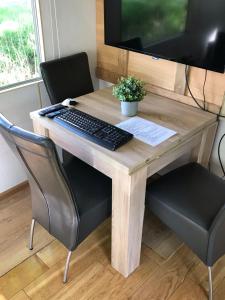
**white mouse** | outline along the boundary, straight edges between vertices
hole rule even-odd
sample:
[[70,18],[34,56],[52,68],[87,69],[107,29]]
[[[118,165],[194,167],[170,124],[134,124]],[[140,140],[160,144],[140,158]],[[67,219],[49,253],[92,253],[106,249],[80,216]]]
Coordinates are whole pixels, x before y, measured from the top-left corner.
[[65,99],[62,103],[62,105],[67,106],[75,106],[77,104],[77,100],[76,102],[75,100],[71,98],[69,98]]

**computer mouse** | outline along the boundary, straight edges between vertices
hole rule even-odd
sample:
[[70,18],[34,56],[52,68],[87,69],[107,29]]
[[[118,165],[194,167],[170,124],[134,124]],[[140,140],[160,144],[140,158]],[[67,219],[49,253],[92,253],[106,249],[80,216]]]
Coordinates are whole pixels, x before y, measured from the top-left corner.
[[74,106],[78,104],[78,102],[71,98],[69,98],[65,99],[62,103],[62,105],[67,106]]

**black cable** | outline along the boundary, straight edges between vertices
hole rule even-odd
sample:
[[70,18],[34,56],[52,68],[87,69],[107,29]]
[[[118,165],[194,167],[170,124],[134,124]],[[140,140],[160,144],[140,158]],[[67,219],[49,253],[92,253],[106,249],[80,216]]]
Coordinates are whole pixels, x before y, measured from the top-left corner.
[[206,97],[205,90],[207,78],[208,72],[208,70],[205,70],[205,77],[203,87],[203,92],[204,106],[204,110],[206,110]]
[[208,71],[206,70],[204,83],[203,88],[204,105],[204,107],[203,107],[199,104],[197,100],[194,96],[190,88],[188,77],[188,65],[186,65],[185,69],[185,73],[186,83],[188,90],[192,98],[195,102],[199,108],[203,110],[213,114],[217,116],[218,120],[221,116],[221,118],[225,118],[225,116],[220,114],[222,113],[221,112],[223,107],[221,106],[219,113],[217,114],[206,109],[206,100],[205,89],[207,78]]
[[225,134],[223,134],[219,142],[218,149],[218,156],[220,165],[223,172],[223,177],[225,177],[225,166],[224,168],[221,156],[221,147],[224,137],[225,139]]
[[219,113],[217,115],[217,121],[218,119],[218,122],[220,117],[225,118],[225,116],[221,115],[221,113],[223,108],[222,104],[219,111]]
[[188,90],[191,96],[197,105],[200,109],[204,110],[204,107],[203,107],[199,104],[197,100],[194,96],[190,88],[188,77],[188,66],[186,65],[185,69],[185,73],[186,83]]
[[218,113],[219,114],[217,114],[206,109],[206,97],[205,88],[207,80],[208,70],[205,70],[205,77],[203,87],[203,92],[204,106],[204,110],[210,113],[217,115],[217,119],[218,121],[220,117],[223,118],[225,118],[225,116],[221,115],[221,113],[223,108],[222,104]]
[[[185,68],[185,72],[186,84],[188,89],[191,96],[200,109],[204,110],[217,116],[218,122],[220,117],[223,118],[225,118],[225,116],[221,115],[222,109],[223,108],[221,105],[221,107],[218,114],[217,114],[206,109],[206,98],[205,89],[207,78],[208,72],[206,69],[205,76],[203,87],[203,93],[204,103],[204,107],[203,107],[199,104],[197,100],[194,96],[191,90],[189,85],[188,74],[188,68],[187,64]],[[218,149],[218,156],[220,165],[223,173],[223,177],[225,177],[225,168],[222,161],[221,154],[221,147],[224,137],[225,139],[225,133],[221,138],[219,142]]]

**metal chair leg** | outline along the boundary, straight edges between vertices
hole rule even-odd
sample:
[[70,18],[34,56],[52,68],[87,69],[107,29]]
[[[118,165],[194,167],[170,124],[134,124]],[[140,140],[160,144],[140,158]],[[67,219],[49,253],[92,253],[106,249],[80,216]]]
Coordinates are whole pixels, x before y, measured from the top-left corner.
[[63,283],[66,283],[68,279],[68,274],[70,261],[72,253],[72,251],[69,251],[67,257],[65,268],[64,273]]
[[208,272],[209,286],[209,300],[212,300],[213,298],[213,289],[212,274],[212,268],[210,267],[208,267]]
[[32,219],[31,227],[30,232],[29,248],[29,250],[33,250],[33,239],[34,231],[35,223],[35,219]]

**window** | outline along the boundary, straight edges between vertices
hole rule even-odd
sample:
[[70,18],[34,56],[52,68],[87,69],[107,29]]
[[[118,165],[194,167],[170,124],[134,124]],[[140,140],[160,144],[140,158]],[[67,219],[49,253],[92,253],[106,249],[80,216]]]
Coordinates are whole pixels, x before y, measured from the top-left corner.
[[39,72],[39,53],[37,33],[37,23],[33,0],[0,0],[0,88],[10,85],[13,85],[40,77]]

